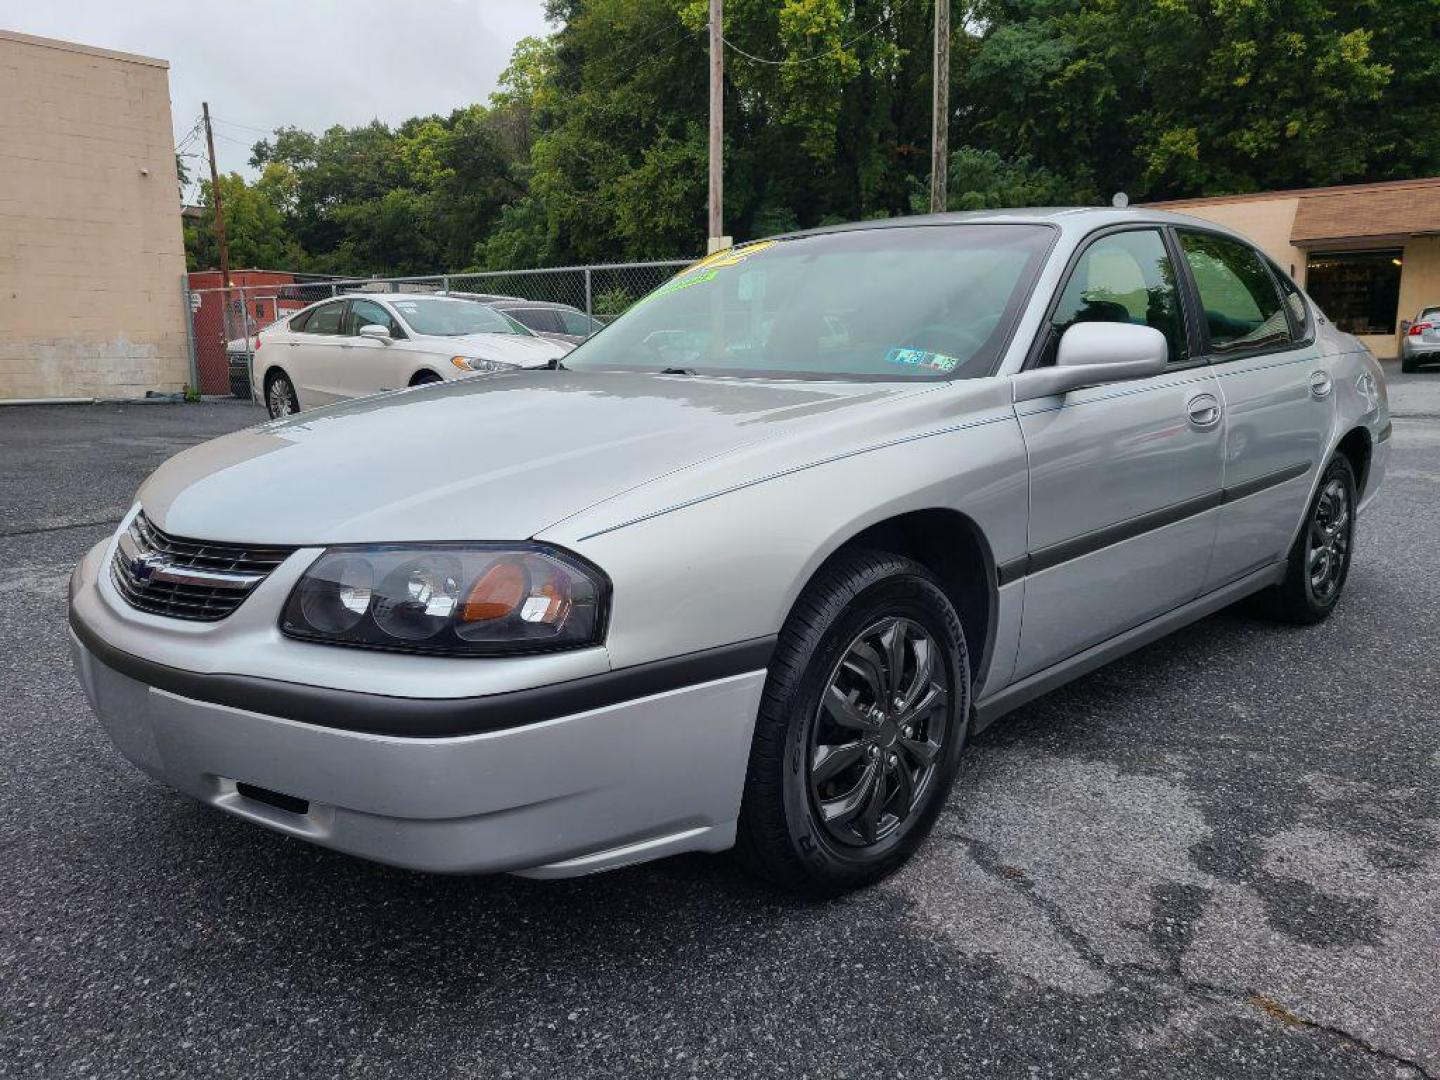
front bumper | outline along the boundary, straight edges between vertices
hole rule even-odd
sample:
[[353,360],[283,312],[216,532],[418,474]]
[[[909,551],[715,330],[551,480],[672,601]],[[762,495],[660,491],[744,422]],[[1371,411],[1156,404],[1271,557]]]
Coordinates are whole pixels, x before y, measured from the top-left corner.
[[[450,737],[414,738],[345,728],[342,716],[327,724],[301,722],[250,708],[207,701],[149,684],[80,615],[108,598],[96,595],[95,568],[103,562],[92,553],[72,580],[72,654],[88,700],[117,749],[143,772],[203,802],[276,831],[381,862],[419,870],[456,873],[519,872],[532,876],[557,877],[592,872],[684,851],[717,851],[732,846],[753,727],[765,676],[762,668],[516,726]],[[247,785],[307,803],[287,810],[247,793]],[[414,703],[424,720],[426,702],[393,697],[395,727],[403,731],[407,707]]]

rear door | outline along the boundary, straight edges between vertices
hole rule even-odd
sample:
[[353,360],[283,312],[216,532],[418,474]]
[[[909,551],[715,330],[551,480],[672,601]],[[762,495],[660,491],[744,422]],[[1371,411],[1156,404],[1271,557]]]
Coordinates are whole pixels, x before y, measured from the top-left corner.
[[1021,567],[1004,567],[1005,574],[1025,574],[1024,613],[1015,678],[1023,678],[1190,601],[1199,593],[1210,558],[1221,486],[1221,430],[1218,388],[1208,366],[1194,357],[1172,250],[1160,227],[1123,228],[1093,238],[1071,266],[1031,366],[1052,364],[1061,333],[1082,320],[1150,325],[1167,336],[1170,368],[1158,376],[1078,390],[1016,406],[1029,457],[1031,484],[1029,553]]
[[293,321],[290,342],[285,351],[284,363],[299,396],[301,407],[306,409],[340,400],[344,397],[339,389],[340,359],[340,338],[347,300],[336,299],[321,304]]
[[1214,589],[1285,557],[1307,503],[1333,421],[1336,394],[1316,343],[1307,305],[1295,285],[1250,246],[1230,236],[1189,228],[1175,230],[1202,314],[1203,350],[1218,382],[1224,405],[1224,494],[1215,548],[1205,588]]

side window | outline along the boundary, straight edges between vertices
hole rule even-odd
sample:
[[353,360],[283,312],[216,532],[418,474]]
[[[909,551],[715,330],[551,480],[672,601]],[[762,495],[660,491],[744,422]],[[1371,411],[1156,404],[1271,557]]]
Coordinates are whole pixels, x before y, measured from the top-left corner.
[[291,332],[304,332],[307,324],[310,318],[314,313],[314,309],[310,309],[302,312],[290,320],[288,326]]
[[564,332],[573,335],[591,335],[601,327],[589,317],[577,310],[562,309],[560,313],[564,326]]
[[1182,248],[1196,284],[1212,351],[1219,354],[1287,343],[1291,340],[1289,324],[1273,279],[1258,253],[1240,242],[1216,235],[1181,230],[1179,234]]
[[371,324],[385,326],[393,338],[403,338],[404,334],[397,321],[387,309],[373,301],[356,299],[351,301],[345,333],[350,336],[358,336],[361,327]]
[[1104,236],[1086,247],[1064,288],[1051,321],[1051,329],[1040,361],[1041,365],[1054,364],[1060,337],[1073,324],[1084,322],[1116,322],[1153,327],[1163,333],[1169,346],[1169,361],[1173,363],[1188,358],[1186,336],[1174,270],[1161,234],[1155,230],[1132,230]]
[[1278,284],[1285,304],[1291,314],[1292,324],[1301,340],[1309,339],[1312,331],[1309,306],[1300,290],[1290,278],[1271,261],[1269,265],[1275,280]]
[[323,305],[313,310],[301,329],[301,332],[312,334],[339,334],[346,301],[338,300]]
[[531,309],[515,309],[508,313],[530,329],[542,333],[564,332],[563,324],[557,313],[550,309],[538,308]]

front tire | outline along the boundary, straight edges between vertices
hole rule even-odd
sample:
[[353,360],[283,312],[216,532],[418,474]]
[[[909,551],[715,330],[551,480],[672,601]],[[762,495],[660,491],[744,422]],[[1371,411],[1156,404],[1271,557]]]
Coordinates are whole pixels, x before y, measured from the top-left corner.
[[1344,455],[1337,455],[1326,468],[1311,504],[1301,531],[1291,549],[1285,579],[1268,594],[1269,613],[1279,620],[1301,625],[1316,624],[1328,618],[1338,602],[1350,569],[1357,498],[1355,474],[1350,462]]
[[952,784],[964,742],[970,709],[968,656],[958,615],[936,578],[917,562],[888,553],[861,552],[836,559],[801,595],[780,633],[768,676],[755,731],[737,835],[737,856],[751,869],[784,889],[815,896],[835,895],[870,884],[899,868],[932,829]]

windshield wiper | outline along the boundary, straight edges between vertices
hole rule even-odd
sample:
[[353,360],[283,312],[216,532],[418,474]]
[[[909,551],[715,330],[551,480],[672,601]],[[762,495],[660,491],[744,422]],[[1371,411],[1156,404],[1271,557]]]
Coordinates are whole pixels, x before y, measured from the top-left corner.
[[554,357],[547,363],[547,367],[552,370],[568,370],[560,357]]
[[695,376],[697,373],[695,369],[683,367],[668,367],[660,370],[658,374],[668,375]]

